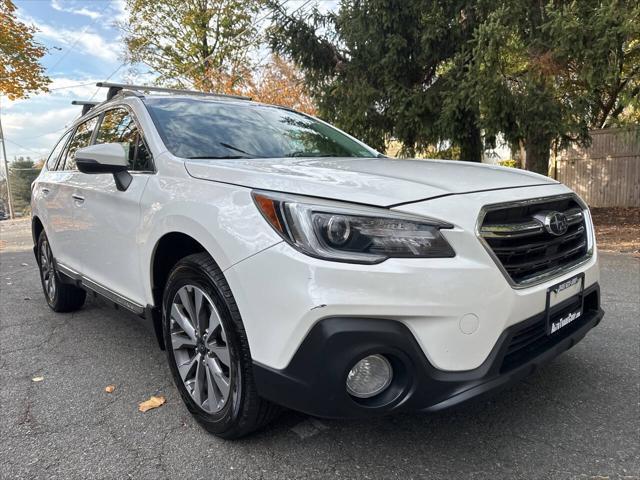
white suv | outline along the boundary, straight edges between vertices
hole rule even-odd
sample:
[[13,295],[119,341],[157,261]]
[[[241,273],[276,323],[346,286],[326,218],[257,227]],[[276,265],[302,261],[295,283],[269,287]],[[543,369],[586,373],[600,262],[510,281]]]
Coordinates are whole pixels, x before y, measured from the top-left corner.
[[547,177],[519,170],[464,162],[390,159],[320,120],[297,112],[237,98],[110,84],[108,100],[90,109],[62,136],[32,188],[33,236],[45,297],[54,312],[72,311],[82,307],[87,290],[150,320],[167,357],[178,389],[189,411],[210,431],[224,438],[240,437],[270,420],[280,405],[327,418],[363,417],[401,411],[434,411],[457,404],[519,380],[576,343],[601,320],[597,257],[592,224],[588,207],[567,187]]

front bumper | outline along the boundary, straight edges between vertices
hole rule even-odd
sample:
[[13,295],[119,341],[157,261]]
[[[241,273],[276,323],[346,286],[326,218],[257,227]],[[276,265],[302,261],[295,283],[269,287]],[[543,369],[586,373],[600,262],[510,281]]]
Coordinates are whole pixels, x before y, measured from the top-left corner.
[[[450,407],[487,394],[524,378],[541,366],[580,341],[603,318],[598,283],[584,290],[584,311],[581,317],[551,336],[543,334],[522,347],[522,336],[526,334],[533,340],[537,336],[526,332],[537,332],[546,321],[546,313],[542,312],[508,328],[503,332],[488,357],[479,367],[472,370],[454,372],[437,369],[428,360],[410,330],[401,322],[376,318],[354,318],[336,317],[320,320],[309,332],[286,368],[278,370],[254,362],[254,375],[260,395],[276,403],[312,415],[328,418],[356,418],[402,411],[435,411]],[[348,372],[356,361],[372,353],[382,353],[389,359],[394,369],[394,378],[389,388],[376,397],[369,399],[355,399],[346,392],[345,383]],[[570,298],[550,309],[550,316],[560,314],[574,298]],[[513,353],[516,342],[521,344]]]

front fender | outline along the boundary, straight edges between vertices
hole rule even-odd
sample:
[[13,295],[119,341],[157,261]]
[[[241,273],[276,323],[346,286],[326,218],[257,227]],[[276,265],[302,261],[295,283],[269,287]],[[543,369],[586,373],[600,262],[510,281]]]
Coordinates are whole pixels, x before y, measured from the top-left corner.
[[[142,205],[143,217],[139,242],[141,251],[141,275],[145,282],[145,294],[150,305],[154,304],[151,284],[153,257],[160,238],[169,233],[178,232],[190,236],[204,247],[223,271],[237,263],[281,241],[281,239],[267,223],[254,205],[250,189],[188,178],[183,180],[179,179],[171,183],[154,181],[149,184],[144,196]],[[181,192],[188,192],[188,196],[179,194]]]

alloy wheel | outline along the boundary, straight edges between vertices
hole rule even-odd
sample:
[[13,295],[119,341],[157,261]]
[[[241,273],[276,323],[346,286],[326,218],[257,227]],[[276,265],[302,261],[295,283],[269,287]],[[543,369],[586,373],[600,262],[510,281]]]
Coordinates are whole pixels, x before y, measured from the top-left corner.
[[52,253],[47,239],[46,238],[41,242],[40,257],[40,265],[43,284],[45,292],[49,300],[54,301],[56,290],[56,276]]
[[185,285],[178,290],[172,301],[170,315],[170,327],[171,345],[178,370],[185,387],[196,404],[208,413],[216,413],[224,407],[230,394],[232,375],[229,346],[219,313],[210,297],[201,289],[194,285]]

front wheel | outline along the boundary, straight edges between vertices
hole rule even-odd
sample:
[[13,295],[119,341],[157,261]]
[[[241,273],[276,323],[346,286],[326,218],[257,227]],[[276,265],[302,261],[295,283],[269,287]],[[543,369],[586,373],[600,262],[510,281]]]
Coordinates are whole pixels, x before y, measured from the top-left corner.
[[169,364],[176,385],[186,406],[196,419],[209,431],[223,438],[231,439],[243,436],[265,424],[277,413],[278,409],[258,395],[253,378],[252,361],[244,327],[236,304],[224,276],[211,257],[205,253],[186,256],[171,271],[163,295],[163,332]]
[[41,283],[45,297],[50,308],[57,312],[70,312],[80,309],[84,304],[86,297],[86,291],[73,285],[64,283],[60,279],[56,266],[53,254],[47,237],[43,230],[39,236],[37,246],[37,256],[40,273]]

